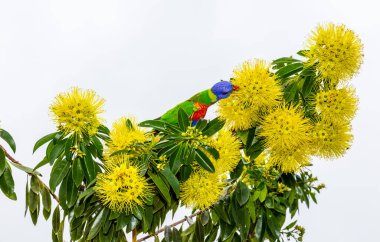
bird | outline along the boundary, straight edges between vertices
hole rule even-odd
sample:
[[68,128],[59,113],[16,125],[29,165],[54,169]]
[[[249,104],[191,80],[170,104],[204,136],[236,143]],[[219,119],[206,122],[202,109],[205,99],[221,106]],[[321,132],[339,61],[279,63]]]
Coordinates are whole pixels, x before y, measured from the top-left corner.
[[213,85],[211,88],[207,89],[196,94],[190,98],[185,101],[180,103],[168,111],[159,118],[158,119],[165,122],[172,124],[178,124],[178,111],[182,108],[188,116],[190,122],[191,120],[191,126],[195,126],[199,120],[204,118],[206,114],[209,107],[214,104],[220,100],[227,98],[235,91],[239,90],[239,86],[235,85],[228,81],[224,81],[222,80]]

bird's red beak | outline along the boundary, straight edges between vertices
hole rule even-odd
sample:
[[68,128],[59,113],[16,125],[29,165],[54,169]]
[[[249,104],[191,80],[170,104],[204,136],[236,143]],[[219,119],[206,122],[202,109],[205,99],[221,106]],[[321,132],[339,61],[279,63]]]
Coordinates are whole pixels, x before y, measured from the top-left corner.
[[233,85],[233,91],[236,91],[240,89],[240,87],[236,85]]

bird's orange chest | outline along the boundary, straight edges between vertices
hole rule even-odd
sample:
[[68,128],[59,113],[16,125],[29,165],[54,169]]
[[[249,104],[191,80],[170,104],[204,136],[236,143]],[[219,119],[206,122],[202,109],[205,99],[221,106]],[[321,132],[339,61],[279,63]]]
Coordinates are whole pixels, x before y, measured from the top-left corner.
[[209,106],[211,106],[212,105],[207,105],[196,102],[195,103],[195,110],[198,110],[196,111],[192,114],[190,118],[192,119],[190,120],[198,120],[204,118],[207,112]]

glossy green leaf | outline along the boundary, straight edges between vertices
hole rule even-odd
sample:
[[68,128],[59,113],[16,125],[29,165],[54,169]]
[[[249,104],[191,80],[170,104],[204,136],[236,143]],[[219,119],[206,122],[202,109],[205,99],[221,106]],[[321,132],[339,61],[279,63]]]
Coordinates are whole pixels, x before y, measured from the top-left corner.
[[0,175],[0,188],[4,194],[5,195],[10,199],[13,200],[17,200],[17,196],[15,192],[14,191],[14,182],[11,171],[10,167],[7,165],[2,175],[1,177]]
[[159,191],[163,197],[167,202],[170,206],[171,202],[171,198],[170,193],[168,188],[162,179],[157,175],[153,173],[148,171],[148,173],[149,177],[150,177],[157,187]]
[[279,69],[276,73],[277,76],[281,78],[285,78],[290,76],[294,74],[295,74],[303,69],[303,63],[294,63],[292,64],[286,65],[286,66]]
[[224,126],[225,122],[225,121],[218,119],[220,118],[216,118],[212,120],[211,120],[202,132],[203,132],[203,134],[207,136],[211,136],[220,130]]
[[93,239],[99,232],[101,228],[107,219],[107,218],[109,214],[110,210],[106,208],[105,208],[101,210],[101,211],[96,217],[93,224],[92,223],[91,229],[87,238],[89,240]]
[[249,199],[250,191],[246,184],[240,181],[237,186],[236,191],[236,196],[237,202],[238,202],[240,206],[242,206],[247,203],[248,199]]
[[64,147],[65,143],[61,141],[62,142],[60,142],[56,144],[55,144],[50,153],[49,152],[47,157],[48,159],[50,164],[54,164],[52,163],[57,159],[59,155],[61,155],[64,149]]
[[6,167],[6,160],[4,151],[0,148],[0,176],[2,175]]
[[72,166],[72,175],[74,182],[77,188],[78,187],[81,185],[81,184],[84,178],[84,172],[83,172],[81,164],[79,159],[77,158],[76,157],[73,161]]
[[55,191],[56,187],[61,183],[63,179],[66,175],[69,170],[70,166],[70,163],[63,159],[64,160],[57,160],[54,165],[51,172],[50,176],[49,185],[52,190]]
[[37,177],[36,176],[32,176],[30,180],[31,180],[30,186],[32,191],[36,193],[37,194],[39,194],[40,190],[40,183]]
[[177,198],[179,198],[180,192],[180,185],[178,180],[174,174],[172,172],[168,166],[166,166],[160,173],[163,175],[172,188],[175,193]]
[[210,172],[215,172],[215,170],[214,166],[211,161],[201,150],[197,149],[195,151],[195,159],[200,166],[206,170]]
[[45,156],[42,161],[39,162],[33,169],[33,171],[35,171],[39,168],[49,163],[49,160],[45,157],[47,156]]
[[51,206],[52,202],[51,200],[51,196],[47,188],[43,188],[41,192],[42,203],[44,208],[44,210],[49,211],[51,211]]
[[264,186],[263,190],[261,190],[259,197],[260,202],[262,202],[266,199],[267,193],[267,188],[268,187]]
[[273,61],[272,62],[273,65],[280,64],[287,64],[297,62],[302,62],[299,60],[295,59],[291,57],[284,57],[277,59]]
[[16,151],[16,146],[15,142],[13,138],[6,130],[2,129],[0,129],[0,138],[2,138],[10,147],[15,154]]
[[159,131],[166,132],[167,130],[165,122],[158,120],[148,120],[140,123],[139,126],[143,127],[147,127],[152,128]]
[[55,133],[51,133],[45,136],[44,136],[38,140],[35,144],[33,149],[33,153],[40,147],[54,138],[58,133],[59,132],[53,132]]
[[189,118],[185,111],[181,108],[179,108],[178,113],[178,124],[181,129],[181,130],[186,131],[187,127],[190,126]]
[[52,222],[52,228],[54,233],[57,234],[59,230],[60,224],[60,208],[58,204],[53,213]]
[[84,160],[84,162],[86,170],[85,175],[87,172],[88,176],[89,182],[93,181],[96,177],[96,165],[92,157],[90,152],[86,149]]
[[204,241],[205,236],[204,232],[204,228],[200,220],[198,219],[197,218],[195,225],[195,241]]

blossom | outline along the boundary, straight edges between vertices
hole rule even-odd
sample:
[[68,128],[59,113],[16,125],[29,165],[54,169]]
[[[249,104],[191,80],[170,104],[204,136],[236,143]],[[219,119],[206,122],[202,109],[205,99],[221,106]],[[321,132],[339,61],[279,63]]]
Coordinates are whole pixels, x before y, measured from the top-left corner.
[[299,146],[301,147],[295,149],[289,150],[283,150],[279,152],[272,150],[269,157],[268,164],[270,166],[275,166],[281,171],[285,173],[292,173],[296,172],[306,165],[310,164],[310,157],[308,153],[304,148],[304,147]]
[[340,80],[347,80],[352,78],[358,71],[362,63],[363,53],[363,46],[358,36],[351,30],[347,29],[345,25],[335,25],[330,23],[323,25],[319,25],[312,33],[308,41],[307,47],[309,51],[305,53],[308,58],[306,65],[311,66],[315,65],[316,68],[323,79],[328,79],[336,83]]
[[96,95],[95,91],[89,90],[85,90],[75,87],[67,92],[61,93],[55,97],[55,100],[50,107],[51,114],[58,127],[58,129],[66,134],[72,133],[93,135],[97,132],[97,128],[101,125],[101,119],[98,115],[104,112],[103,107],[105,100]]
[[309,121],[303,117],[303,113],[293,106],[287,107],[284,105],[282,105],[266,116],[261,123],[261,129],[258,134],[265,139],[265,146],[269,149],[278,152],[293,150],[299,148],[299,146],[307,146],[310,142],[310,136],[309,132],[312,127]]
[[107,144],[108,147],[105,152],[108,156],[117,151],[132,149],[136,143],[144,143],[148,138],[143,129],[140,128],[134,118],[121,117],[113,123],[112,128],[110,132],[110,140]]
[[215,173],[211,173],[203,169],[199,169],[192,172],[190,176],[186,181],[181,184],[181,189],[180,198],[183,204],[194,209],[199,209],[203,210],[211,206],[219,201],[224,192],[224,182],[220,179],[219,174]]
[[105,172],[97,175],[97,181],[95,188],[96,193],[103,204],[112,210],[120,212],[127,212],[132,210],[138,206],[144,206],[145,202],[152,196],[152,186],[148,183],[147,178],[141,175],[141,167],[127,156],[121,155],[110,157],[105,163]]
[[265,110],[273,106],[277,105],[282,96],[281,88],[279,84],[277,83],[275,75],[270,72],[270,65],[263,60],[253,60],[244,62],[242,65],[234,69],[231,81],[233,85],[239,86],[239,90],[232,93],[229,98],[220,101],[218,112],[221,118],[226,121],[229,126],[233,129],[239,129],[243,130],[252,127],[254,123],[258,118],[258,112],[263,109]]
[[347,150],[350,148],[353,138],[351,131],[351,127],[349,123],[343,121],[335,123],[323,120],[318,121],[313,128],[312,136],[313,138],[312,142],[314,149],[315,155],[325,158],[337,158],[343,156]]
[[211,159],[216,170],[216,173],[220,174],[225,172],[232,171],[236,167],[239,162],[241,157],[240,148],[240,143],[238,139],[232,134],[232,132],[226,129],[222,129],[217,135],[217,137],[211,140],[211,146],[215,148],[219,153],[219,159]]
[[339,122],[340,120],[344,120],[349,121],[354,117],[358,107],[358,99],[355,94],[355,90],[351,88],[341,88],[343,89],[331,90],[323,90],[317,93],[315,100],[315,105],[317,113],[325,120]]

